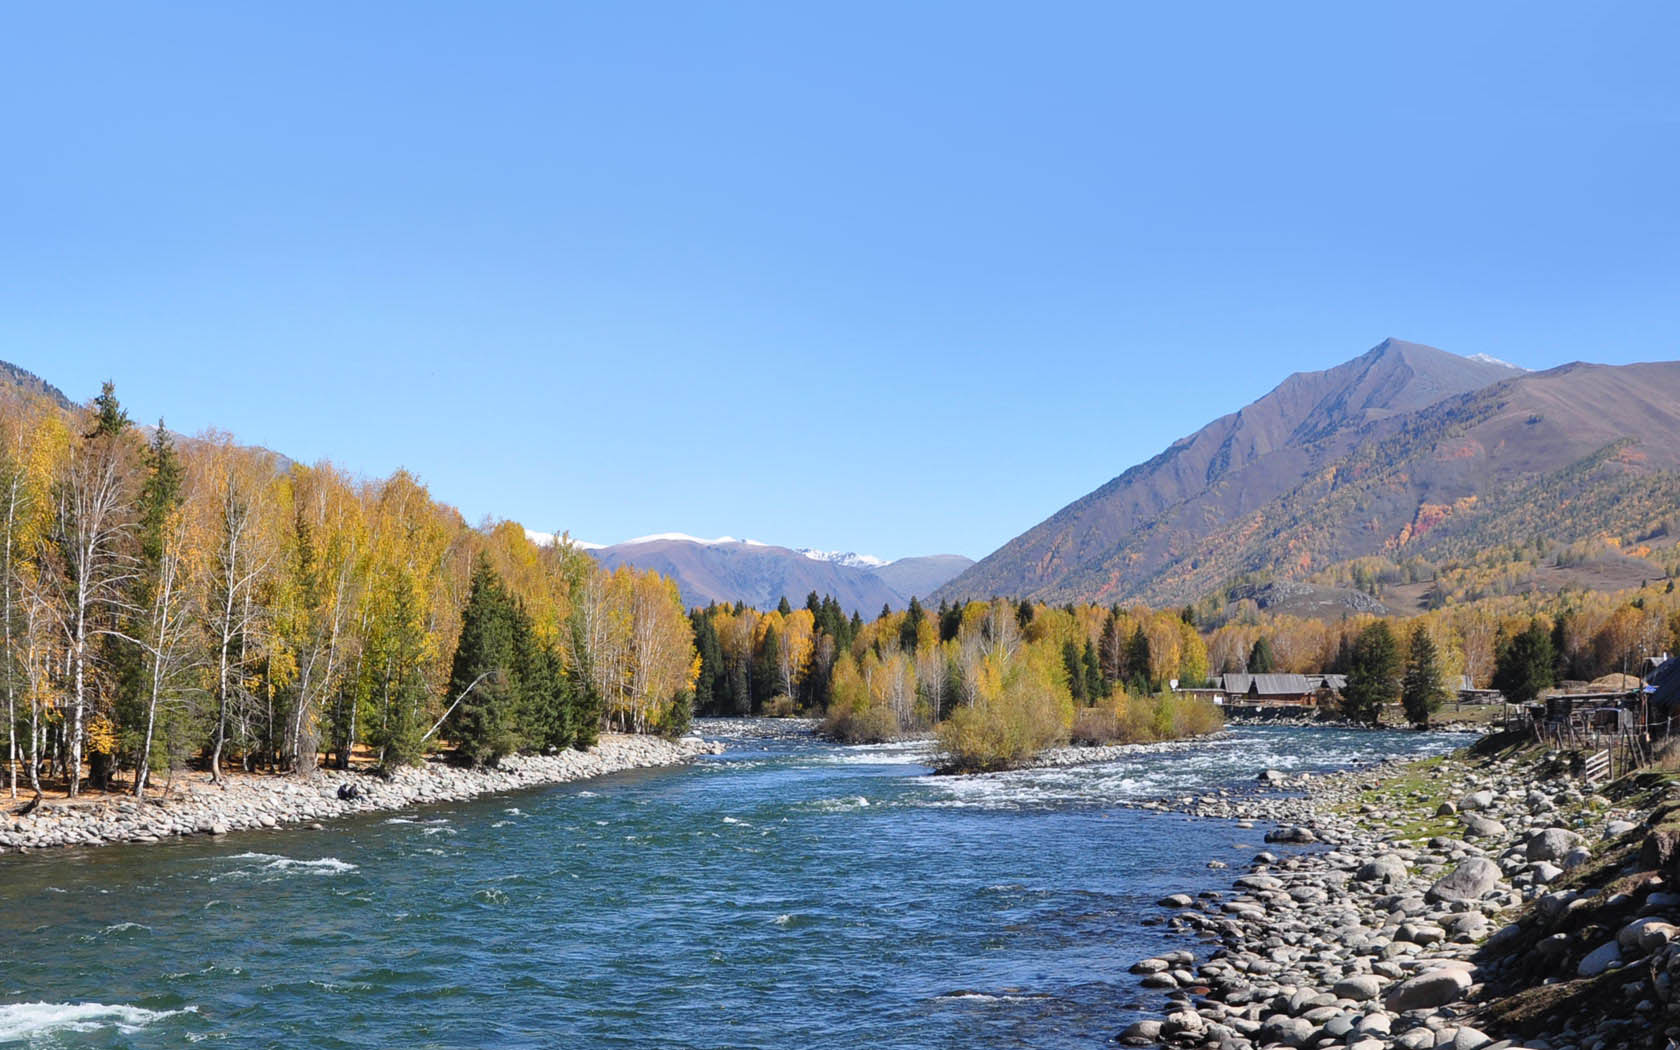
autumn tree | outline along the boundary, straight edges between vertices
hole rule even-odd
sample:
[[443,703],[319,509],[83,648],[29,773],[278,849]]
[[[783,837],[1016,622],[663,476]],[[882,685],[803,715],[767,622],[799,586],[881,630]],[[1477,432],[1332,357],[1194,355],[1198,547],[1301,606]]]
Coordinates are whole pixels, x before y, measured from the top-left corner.
[[132,458],[128,418],[118,405],[111,383],[106,383],[92,414],[92,429],[70,448],[54,483],[52,520],[42,557],[47,568],[43,582],[51,598],[46,606],[65,638],[70,676],[68,743],[65,763],[71,797],[79,793],[88,720],[93,712],[96,641],[108,636],[130,606],[128,601],[139,570],[134,547],[135,527]]

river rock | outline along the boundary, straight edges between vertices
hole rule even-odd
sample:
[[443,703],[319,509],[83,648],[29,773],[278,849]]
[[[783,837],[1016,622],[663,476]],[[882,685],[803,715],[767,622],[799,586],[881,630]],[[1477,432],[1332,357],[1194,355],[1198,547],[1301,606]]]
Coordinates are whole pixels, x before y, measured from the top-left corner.
[[1577,967],[1577,974],[1582,977],[1595,977],[1620,964],[1622,960],[1621,948],[1617,942],[1612,941],[1599,946],[1582,959]]
[[1382,991],[1382,980],[1374,975],[1364,974],[1345,978],[1334,985],[1333,991],[1337,997],[1359,1003],[1374,1001]]
[[1531,861],[1554,861],[1562,859],[1580,842],[1580,835],[1563,828],[1549,828],[1529,837],[1525,853],[1527,859]]
[[1367,862],[1356,870],[1354,877],[1359,882],[1403,883],[1408,880],[1410,873],[1405,860],[1396,854],[1383,854]]
[[1492,808],[1494,801],[1494,793],[1490,790],[1481,790],[1465,796],[1458,804],[1459,811],[1477,811]]
[[1266,1018],[1259,1032],[1260,1039],[1264,1043],[1281,1044],[1290,1047],[1301,1047],[1311,1040],[1314,1034],[1314,1028],[1311,1022],[1302,1019],[1279,1014]]
[[1265,836],[1265,841],[1269,843],[1310,844],[1319,841],[1311,829],[1297,825],[1281,826]]
[[1464,814],[1461,818],[1468,836],[1479,838],[1505,838],[1508,833],[1506,826],[1497,820],[1490,818],[1478,813],[1473,812]]
[[1410,979],[1394,987],[1385,998],[1385,1008],[1394,1013],[1439,1007],[1458,1000],[1470,988],[1472,981],[1470,974],[1465,969],[1452,968],[1432,970]]
[[1680,936],[1680,928],[1660,918],[1654,916],[1637,919],[1623,927],[1617,934],[1617,942],[1623,950],[1646,954],[1658,950]]
[[1435,882],[1428,891],[1427,898],[1432,901],[1477,900],[1498,886],[1502,874],[1497,864],[1485,857],[1470,857],[1463,861],[1454,871]]

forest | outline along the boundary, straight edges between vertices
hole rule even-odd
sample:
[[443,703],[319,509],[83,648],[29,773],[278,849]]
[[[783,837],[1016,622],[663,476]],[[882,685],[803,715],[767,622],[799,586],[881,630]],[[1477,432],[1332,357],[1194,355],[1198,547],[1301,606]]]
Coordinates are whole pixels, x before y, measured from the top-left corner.
[[306,771],[321,762],[388,770],[444,748],[464,762],[489,763],[512,751],[588,746],[600,729],[675,732],[684,728],[698,661],[676,587],[655,573],[604,569],[567,543],[539,547],[510,521],[472,527],[404,471],[378,481],[361,480],[325,462],[306,467],[214,432],[189,439],[132,424],[109,383],[90,406],[69,412],[47,399],[20,392],[0,401],[0,684],[8,790],[81,792],[87,783],[141,795],[192,763],[219,779],[225,770]]
[[[1518,648],[1533,688],[1630,671],[1680,641],[1680,599],[1669,574],[1627,591],[1443,592],[1412,617],[1348,612],[1338,620],[1269,614],[1250,601],[1205,601],[1176,610],[996,599],[862,616],[821,595],[766,611],[724,604],[685,611],[672,580],[626,567],[609,571],[569,543],[537,544],[513,521],[470,525],[405,471],[370,482],[324,462],[306,466],[215,432],[187,438],[132,423],[110,386],[76,411],[21,390],[0,399],[0,682],[8,790],[81,792],[85,783],[142,794],[184,769],[304,772],[321,763],[389,770],[439,752],[467,764],[494,764],[509,753],[589,746],[599,731],[682,733],[693,715],[814,715],[832,737],[857,742],[933,734],[954,770],[1002,769],[1052,746],[1161,740],[1210,731],[1222,723],[1217,708],[1174,692],[1228,671],[1341,672],[1354,677],[1344,713],[1363,718],[1387,702],[1427,713],[1463,677],[1479,688],[1511,683]],[[1434,567],[1353,564],[1359,582],[1426,579]],[[1576,558],[1620,543],[1612,536],[1551,553],[1543,539],[1520,545],[1531,557]]]

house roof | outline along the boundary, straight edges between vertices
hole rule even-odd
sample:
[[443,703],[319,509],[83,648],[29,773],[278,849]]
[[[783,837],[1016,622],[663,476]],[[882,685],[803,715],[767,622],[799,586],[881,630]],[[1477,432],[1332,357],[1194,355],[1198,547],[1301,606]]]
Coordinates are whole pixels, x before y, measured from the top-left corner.
[[1227,674],[1222,676],[1223,687],[1229,694],[1274,695],[1300,695],[1314,692],[1313,688],[1306,675],[1294,674]]
[[1658,706],[1680,706],[1680,658],[1671,657],[1648,676],[1645,680],[1645,687],[1651,703]]

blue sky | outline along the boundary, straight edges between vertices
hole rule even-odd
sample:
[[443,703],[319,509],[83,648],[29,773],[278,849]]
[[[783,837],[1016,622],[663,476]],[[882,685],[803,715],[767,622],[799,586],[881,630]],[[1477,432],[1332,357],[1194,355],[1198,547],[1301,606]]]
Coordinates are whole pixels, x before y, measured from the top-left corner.
[[1259,396],[1292,371],[1330,367],[1392,335],[1529,366],[1674,358],[1680,319],[1680,76],[1673,58],[1680,8],[1666,4],[848,4],[530,4],[38,5],[10,10],[0,42],[0,353],[83,399],[109,376],[135,415],[193,432],[213,425],[305,461],[323,457],[373,477],[405,465],[474,521],[490,514],[603,542],[669,529],[898,556],[949,550],[978,557],[1178,437]]

